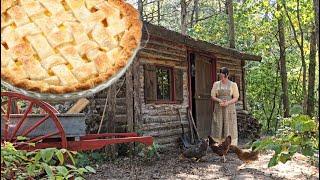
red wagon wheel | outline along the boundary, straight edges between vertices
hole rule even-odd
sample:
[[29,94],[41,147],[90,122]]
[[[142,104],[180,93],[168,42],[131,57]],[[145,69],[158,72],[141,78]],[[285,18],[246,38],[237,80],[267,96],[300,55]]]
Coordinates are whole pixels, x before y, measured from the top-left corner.
[[[67,148],[67,141],[65,133],[63,128],[59,120],[56,115],[58,112],[48,103],[31,98],[25,96],[14,92],[1,92],[1,143],[5,142],[12,142],[17,149],[30,149],[41,148],[50,146],[50,143],[45,143],[52,141],[52,139],[59,143],[59,148]],[[35,144],[35,147],[30,146],[31,142]]]

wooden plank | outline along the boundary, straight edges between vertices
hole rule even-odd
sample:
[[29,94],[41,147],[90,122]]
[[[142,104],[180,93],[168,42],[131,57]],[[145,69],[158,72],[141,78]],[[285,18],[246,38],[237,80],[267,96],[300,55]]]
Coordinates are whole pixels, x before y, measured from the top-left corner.
[[126,115],[127,113],[127,106],[117,106],[116,104],[116,114],[122,114]]
[[126,100],[127,106],[126,110],[127,120],[127,130],[128,132],[132,132],[134,130],[133,128],[134,124],[133,119],[133,87],[132,70],[132,68],[134,67],[130,66],[126,73]]
[[229,61],[219,61],[218,59],[217,64],[217,68],[221,66],[226,66],[230,68],[231,67],[238,68],[236,69],[241,69],[241,65],[234,62],[227,60]]
[[149,42],[153,43],[154,42],[159,42],[161,44],[166,44],[174,48],[182,49],[186,50],[187,49],[185,45],[183,44],[185,43],[176,42],[178,41],[173,41],[173,39],[171,39],[164,37],[160,37],[156,35],[151,34],[149,41]]
[[209,58],[196,54],[195,63],[195,67],[196,71],[195,76],[195,102],[196,106],[195,108],[196,112],[195,114],[198,131],[201,138],[206,137],[209,133],[210,135],[210,130],[212,119],[212,112],[213,106],[210,94],[212,85],[212,75],[213,69],[212,64]]
[[[117,88],[115,83],[108,88],[107,98],[108,96],[108,102],[106,114],[106,118],[104,121],[106,124],[106,129],[108,133],[112,133],[115,132],[115,116],[116,98],[116,94]],[[107,152],[110,153],[113,158],[115,158],[115,153],[117,150],[115,145],[109,145],[111,146],[107,146]]]
[[[178,128],[178,129],[162,130],[158,131],[154,131],[146,132],[145,136],[146,135],[149,136],[153,136],[155,138],[160,139],[158,138],[168,137],[176,135],[180,135],[181,137],[182,129],[183,128]],[[189,129],[185,129],[186,133],[188,130]]]
[[67,114],[69,114],[80,113],[90,102],[89,100],[85,98],[82,98],[78,100],[67,112]]
[[226,55],[216,54],[215,53],[216,58],[220,61],[230,61],[239,65],[241,64],[241,60],[239,58]]
[[123,123],[127,124],[127,115],[122,115],[124,114],[118,115],[118,113],[115,117],[115,122],[119,123]]
[[[176,116],[177,115],[169,115],[165,116],[161,115],[157,116],[150,116],[146,115],[142,117],[143,123],[146,124],[163,123],[173,122],[177,122],[178,120]],[[181,115],[181,117],[183,122],[187,121],[187,114],[183,114],[185,115]]]
[[[179,121],[175,121],[177,122],[160,123],[156,123],[144,124],[141,126],[141,130],[148,131],[152,131],[152,130],[156,131],[161,130],[178,129],[180,128],[181,130],[181,122]],[[183,126],[187,128],[188,126],[188,122],[186,121],[182,121]]]
[[174,71],[175,75],[174,74],[175,80],[175,94],[176,92],[175,98],[177,99],[175,99],[178,103],[182,103],[183,101],[183,71],[179,69],[175,69]]
[[160,43],[157,45],[149,43],[148,44],[148,45],[142,50],[147,49],[155,51],[161,52],[165,54],[170,54],[180,56],[185,56],[185,52],[187,51],[181,50],[172,49],[171,47],[165,47],[161,44]]
[[146,52],[147,53],[152,54],[163,57],[168,57],[180,60],[180,61],[184,61],[185,56],[184,54],[180,54],[172,53],[164,51],[160,51],[157,49],[146,48],[142,50],[142,52]]
[[167,60],[178,61],[178,62],[181,61],[185,61],[186,57],[181,57],[167,56],[159,54],[156,52],[151,52],[147,50],[144,50],[140,52],[140,57],[145,57],[149,58],[150,57]]
[[172,49],[181,53],[185,53],[187,49],[186,48],[186,47],[180,44],[176,43],[171,43],[170,41],[166,41],[154,39],[150,39],[147,45],[147,46],[151,44],[152,45],[160,46],[165,48]]
[[170,60],[166,60],[159,58],[160,59],[154,58],[148,58],[144,57],[142,58],[141,59],[141,64],[145,64],[160,65],[170,66],[176,68],[182,69],[186,69],[187,67],[187,66],[186,62],[181,62],[183,61],[179,62]]
[[138,129],[139,125],[140,127],[141,119],[141,102],[140,93],[140,89],[142,89],[140,82],[140,75],[141,77],[140,70],[140,59],[136,58],[133,64],[133,95],[134,113],[134,122],[135,122],[134,126],[134,130]]
[[157,78],[156,75],[156,70],[155,66],[149,64],[145,64],[144,67],[144,88],[145,100],[148,101],[155,101],[157,98],[157,88],[156,83]]
[[105,115],[106,119],[104,122],[106,123],[107,131],[111,133],[114,132],[114,128],[115,114],[115,110],[116,102],[115,104],[116,94],[116,84],[112,84],[108,89],[108,100],[106,116]]
[[247,100],[245,95],[246,91],[246,87],[245,82],[246,72],[244,68],[245,64],[245,61],[241,61],[242,72],[241,81],[242,79],[241,86],[240,90],[242,90],[242,94],[241,92],[242,96],[243,108],[245,110],[247,110]]

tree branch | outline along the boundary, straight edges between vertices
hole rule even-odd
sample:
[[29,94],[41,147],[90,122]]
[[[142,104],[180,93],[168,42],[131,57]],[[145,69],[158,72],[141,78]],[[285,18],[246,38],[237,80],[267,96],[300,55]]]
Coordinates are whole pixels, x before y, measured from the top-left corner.
[[[212,15],[202,18],[198,19],[198,21],[197,22],[205,20],[210,18],[214,16],[216,14],[212,14]],[[192,23],[192,22],[189,22],[188,25]],[[193,23],[197,23],[195,21]]]
[[299,41],[297,37],[297,34],[295,29],[291,18],[288,12],[286,5],[285,0],[282,0],[282,4],[286,13],[286,17],[287,16],[293,32],[294,36],[296,42],[300,49],[301,46]]

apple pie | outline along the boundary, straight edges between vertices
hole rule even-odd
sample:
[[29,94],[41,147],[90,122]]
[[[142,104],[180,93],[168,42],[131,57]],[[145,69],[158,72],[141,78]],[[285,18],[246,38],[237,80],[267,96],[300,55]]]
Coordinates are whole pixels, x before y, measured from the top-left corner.
[[141,39],[141,35],[142,23],[139,18],[139,14],[135,8],[121,0],[1,0],[1,79],[17,87],[32,91],[43,93],[56,93],[54,94],[74,92],[92,88],[106,81],[124,67],[137,49]]

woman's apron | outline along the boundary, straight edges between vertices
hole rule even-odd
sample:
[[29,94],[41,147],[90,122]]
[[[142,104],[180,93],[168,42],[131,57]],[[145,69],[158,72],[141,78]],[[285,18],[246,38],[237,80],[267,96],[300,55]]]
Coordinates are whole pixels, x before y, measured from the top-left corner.
[[[227,136],[231,135],[232,143],[232,145],[237,145],[238,140],[237,121],[235,103],[231,104],[226,107],[220,107],[219,102],[213,101],[215,102],[214,109],[212,124],[211,131],[211,135],[215,140],[219,142],[224,141],[224,140]],[[217,98],[224,100],[224,99],[228,101],[232,99],[230,85],[231,87],[231,83],[229,80],[226,89],[221,89],[221,81],[217,93]]]

